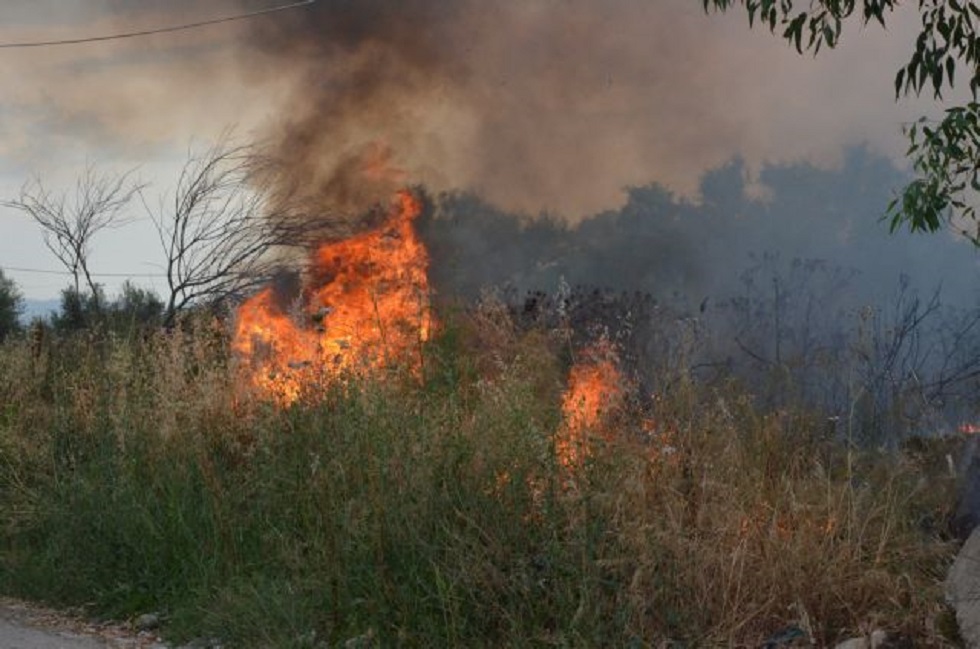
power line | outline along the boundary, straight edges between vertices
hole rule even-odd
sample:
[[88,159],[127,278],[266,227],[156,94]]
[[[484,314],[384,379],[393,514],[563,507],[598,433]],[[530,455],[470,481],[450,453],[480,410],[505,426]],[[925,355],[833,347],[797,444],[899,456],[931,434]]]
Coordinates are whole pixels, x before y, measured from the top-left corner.
[[317,0],[303,0],[289,4],[218,18],[145,30],[82,38],[41,41],[33,41],[0,43],[0,49],[27,48],[68,45],[124,39],[186,30],[223,23],[247,19],[269,14],[298,8],[314,4]]
[[[38,274],[66,276],[72,276],[72,272],[61,270],[42,269],[11,266],[1,266],[0,270]],[[166,276],[161,273],[89,273],[94,277],[121,277],[126,278],[130,277],[153,278],[162,278]]]

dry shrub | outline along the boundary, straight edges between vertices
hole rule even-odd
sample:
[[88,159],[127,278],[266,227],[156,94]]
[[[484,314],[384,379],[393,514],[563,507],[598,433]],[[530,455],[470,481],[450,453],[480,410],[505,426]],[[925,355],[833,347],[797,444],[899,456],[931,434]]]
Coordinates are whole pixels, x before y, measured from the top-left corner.
[[854,451],[822,437],[820,420],[788,411],[759,416],[746,394],[711,394],[659,402],[659,425],[675,431],[676,451],[668,459],[632,445],[611,449],[593,486],[608,499],[616,543],[615,573],[627,585],[622,604],[630,610],[630,624],[638,637],[693,640],[701,646],[756,645],[792,623],[805,629],[817,646],[827,646],[870,625],[906,633],[922,642],[940,641],[926,636],[941,600],[940,583],[953,548],[921,528],[919,516],[933,489],[913,467],[896,456]]
[[489,385],[519,376],[539,403],[557,407],[564,379],[558,351],[562,341],[555,338],[554,333],[540,328],[521,328],[514,322],[510,308],[496,295],[488,292],[473,308],[455,309],[443,322],[443,336],[452,339],[447,349],[435,349],[428,362],[435,364],[464,364],[459,369],[463,379],[456,387],[464,389]]

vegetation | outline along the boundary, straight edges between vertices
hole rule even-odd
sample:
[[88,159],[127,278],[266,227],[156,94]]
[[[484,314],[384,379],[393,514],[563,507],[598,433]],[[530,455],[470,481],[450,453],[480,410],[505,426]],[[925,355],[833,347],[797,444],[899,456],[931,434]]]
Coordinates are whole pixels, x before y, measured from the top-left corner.
[[181,171],[169,205],[162,198],[158,209],[151,210],[142,192],[143,204],[156,228],[165,264],[166,291],[164,318],[167,326],[173,326],[181,314],[196,305],[212,303],[247,293],[268,283],[283,267],[282,260],[269,253],[276,248],[300,248],[308,242],[313,226],[286,191],[273,189],[279,178],[277,167],[258,152],[257,147],[235,144],[230,133],[224,133],[214,144],[202,151],[191,151]]
[[[893,230],[905,224],[912,230],[935,231],[955,216],[974,222],[974,230],[963,229],[975,244],[980,246],[980,224],[972,201],[980,187],[980,37],[980,8],[973,2],[958,0],[917,0],[921,28],[908,62],[897,71],[894,82],[896,97],[931,92],[936,99],[941,99],[944,92],[954,90],[957,71],[964,71],[970,100],[947,107],[942,119],[937,122],[924,118],[906,130],[910,140],[909,156],[917,176],[888,207]],[[832,48],[839,44],[846,21],[878,22],[884,28],[890,15],[901,3],[897,0],[818,0],[803,3],[789,0],[741,0],[740,5],[746,10],[751,26],[757,20],[773,33],[777,32],[799,51],[818,53],[823,47]],[[736,4],[735,0],[702,0],[705,10],[727,11]]]
[[[96,284],[95,293],[79,291],[70,286],[62,290],[59,310],[51,314],[50,325],[55,331],[66,334],[87,330],[100,333],[111,332],[117,335],[130,335],[142,329],[157,327],[164,321],[164,304],[152,290],[138,287],[126,280],[122,286],[119,294],[112,300],[107,299],[101,286]],[[47,326],[42,320],[34,324],[42,329]]]
[[906,232],[884,237],[873,217],[887,201],[889,189],[907,180],[890,162],[858,147],[847,152],[839,169],[821,169],[801,162],[763,165],[757,173],[763,196],[749,190],[745,165],[736,159],[703,175],[697,203],[654,184],[631,188],[624,205],[571,226],[556,220],[529,218],[503,212],[466,194],[441,196],[421,227],[433,260],[430,275],[438,295],[460,295],[475,301],[484,285],[502,286],[509,301],[536,312],[542,304],[551,310],[549,326],[556,327],[557,304],[562,302],[576,332],[583,332],[598,322],[615,331],[619,320],[630,320],[619,342],[649,391],[657,391],[678,340],[688,341],[693,349],[685,361],[699,384],[736,380],[766,410],[804,406],[836,421],[863,443],[896,445],[907,436],[954,430],[979,418],[980,314],[972,281],[977,249],[951,237],[922,237]]
[[[132,219],[126,210],[137,195],[158,233],[167,290],[162,308],[164,325],[173,327],[181,315],[195,307],[237,297],[268,283],[285,265],[273,252],[304,247],[319,228],[321,236],[329,224],[322,218],[314,220],[305,215],[288,190],[276,190],[280,170],[253,146],[235,144],[229,131],[207,149],[189,152],[171,196],[161,197],[159,207],[151,208],[145,195],[146,185],[133,179],[135,171],[118,174],[100,171],[90,164],[76,178],[75,189],[58,194],[48,190],[39,178],[24,184],[17,199],[0,202],[29,216],[41,229],[45,244],[74,280],[62,296],[63,324],[69,328],[104,325],[105,318],[118,318],[118,314],[104,314],[104,294],[92,270],[92,243],[100,232],[126,225]],[[144,291],[139,296],[124,287],[123,301],[136,299],[143,308],[160,299]]]
[[[869,247],[859,214],[896,172],[858,149],[837,173],[796,165],[765,167],[761,178],[772,191],[765,201],[749,198],[739,160],[706,174],[698,205],[653,185],[630,189],[627,205],[572,227],[500,213],[466,195],[446,195],[431,202],[422,224],[432,254],[437,295],[466,295],[467,309],[440,309],[439,336],[421,347],[422,368],[313,384],[288,407],[257,394],[229,349],[228,323],[181,305],[181,318],[153,293],[127,284],[114,300],[97,284],[67,288],[56,317],[0,344],[0,591],[126,619],[151,611],[163,613],[165,635],[176,640],[213,636],[234,647],[425,646],[755,646],[788,629],[823,647],[875,627],[900,633],[916,647],[948,643],[941,583],[956,548],[956,481],[946,460],[965,454],[963,436],[906,438],[943,429],[932,418],[973,422],[980,363],[980,310],[965,301],[954,309],[902,279],[891,303],[880,297],[905,260]],[[596,338],[614,341],[626,398],[609,400],[570,461],[564,404],[570,368]],[[890,258],[895,265],[864,279],[876,294],[842,292],[855,279],[846,250]],[[819,251],[844,251],[827,262],[748,254],[764,243],[792,252],[816,245],[805,224],[827,237]],[[485,284],[559,287],[555,293],[504,292],[509,304],[469,299]],[[599,276],[628,278],[628,292],[565,284]],[[697,272],[716,261],[726,277],[714,281]]]
[[[73,295],[80,296],[87,291],[91,315],[100,320],[102,315],[101,292],[92,272],[90,260],[93,238],[102,231],[125,224],[124,209],[140,186],[131,181],[129,173],[119,176],[100,173],[89,164],[79,176],[73,191],[54,195],[38,178],[23,185],[19,198],[2,202],[6,206],[19,210],[36,222],[42,231],[45,245],[73,278]],[[83,314],[83,310],[76,310],[76,314]]]
[[3,342],[6,338],[20,330],[19,318],[23,308],[23,297],[16,284],[12,279],[6,277],[0,269],[0,342]]
[[761,411],[752,396],[728,381],[698,385],[685,369],[685,346],[675,345],[672,368],[654,398],[609,412],[584,464],[570,468],[555,455],[569,338],[559,329],[515,325],[502,307],[488,303],[450,318],[425,350],[424,375],[394,373],[383,380],[350,378],[347,384],[315,385],[292,407],[280,408],[249,393],[228,350],[223,326],[203,316],[176,329],[135,337],[52,336],[41,344],[14,338],[0,348],[0,591],[62,604],[85,604],[97,613],[125,618],[153,610],[165,613],[165,634],[176,639],[213,635],[236,647],[328,647],[354,639],[383,646],[755,646],[792,624],[824,647],[871,624],[905,633],[919,646],[943,641],[933,628],[942,611],[940,584],[954,547],[940,535],[953,480],[920,455],[885,455],[843,444],[827,432],[824,419],[797,407]]

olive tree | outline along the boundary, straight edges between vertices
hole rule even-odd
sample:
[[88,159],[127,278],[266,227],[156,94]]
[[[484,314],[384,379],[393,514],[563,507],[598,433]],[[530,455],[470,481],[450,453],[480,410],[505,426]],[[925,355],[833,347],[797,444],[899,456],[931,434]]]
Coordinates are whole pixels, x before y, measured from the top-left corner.
[[5,276],[0,269],[0,342],[20,330],[20,316],[23,310],[23,297],[16,284],[13,280]]

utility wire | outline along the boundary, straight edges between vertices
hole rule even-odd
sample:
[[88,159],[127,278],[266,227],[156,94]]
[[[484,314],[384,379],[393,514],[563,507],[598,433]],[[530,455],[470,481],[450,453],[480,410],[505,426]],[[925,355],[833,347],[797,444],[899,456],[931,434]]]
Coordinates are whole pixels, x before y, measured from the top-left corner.
[[[11,266],[0,266],[0,270],[28,273],[67,276],[72,276],[71,272],[63,270],[40,269]],[[89,274],[95,277],[125,277],[158,278],[166,277],[161,273],[100,273],[94,272]]]
[[80,44],[138,37],[186,30],[223,23],[247,19],[269,14],[298,8],[314,4],[317,0],[303,0],[289,4],[218,18],[152,29],[99,36],[70,39],[64,39],[44,41],[33,41],[0,43],[0,49],[28,48]]

